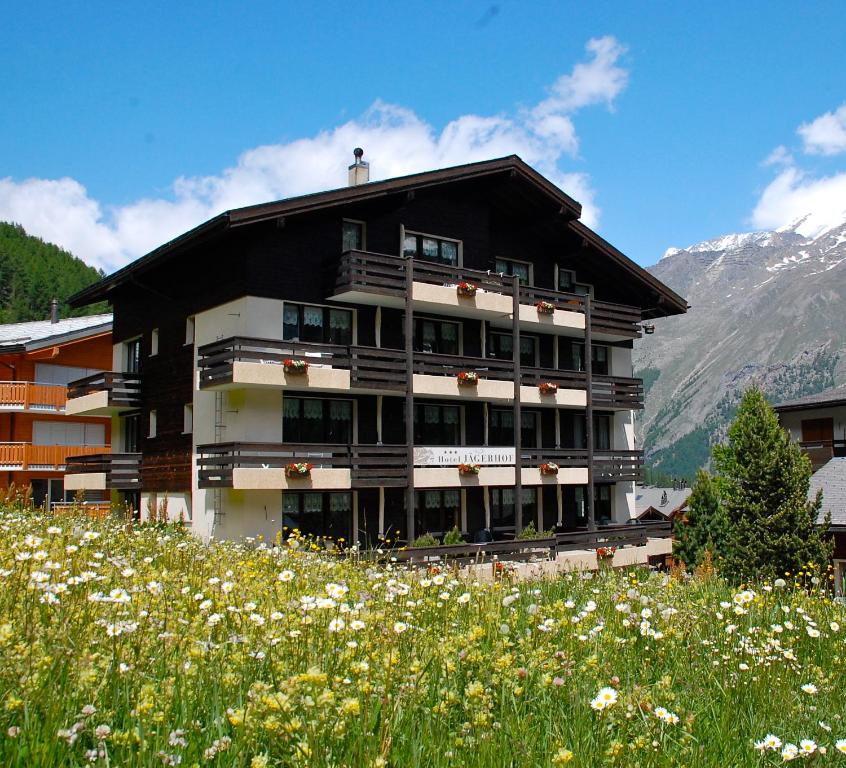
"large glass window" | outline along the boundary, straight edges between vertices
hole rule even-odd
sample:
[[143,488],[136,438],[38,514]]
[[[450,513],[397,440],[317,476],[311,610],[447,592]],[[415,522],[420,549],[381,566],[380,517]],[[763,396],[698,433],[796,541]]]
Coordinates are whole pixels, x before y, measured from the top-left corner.
[[[511,334],[497,333],[491,333],[488,340],[487,349],[487,357],[513,361],[513,338]],[[521,365],[532,367],[537,364],[537,351],[538,341],[537,337],[520,334],[520,357]]]
[[[494,531],[515,531],[515,502],[516,492],[514,488],[490,488],[490,506],[491,526]],[[524,525],[536,520],[537,506],[537,491],[533,488],[522,488],[522,517]]]
[[454,355],[459,355],[459,327],[458,323],[437,321],[424,318],[415,318],[414,325],[414,351],[430,352],[439,354]]
[[136,413],[122,417],[123,447],[124,452],[129,453],[135,453],[139,451],[140,421],[140,414]]
[[[595,450],[610,450],[611,446],[611,416],[608,414],[594,414],[593,425],[593,441]],[[584,414],[576,414],[573,420],[574,436],[573,447],[582,448],[587,448],[585,428],[586,419]]]
[[458,241],[437,238],[406,232],[404,236],[403,247],[403,255],[407,257],[411,256],[422,260],[454,266],[458,265]]
[[[577,371],[584,371],[584,342],[567,342],[564,348],[565,352],[563,358],[560,362],[560,367]],[[609,348],[604,345],[592,345],[592,373],[598,375],[609,375]]]
[[141,347],[141,340],[139,338],[125,343],[124,347],[125,355],[125,371],[129,373],[140,373]]
[[460,406],[429,404],[415,404],[414,411],[415,443],[419,445],[440,446],[457,446],[461,444]]
[[460,490],[428,490],[415,493],[415,530],[420,534],[424,533],[441,534],[450,530],[455,526],[461,527],[460,511],[461,505]]
[[519,277],[522,284],[529,284],[530,272],[530,266],[528,263],[500,258],[495,259],[495,271],[498,273]]
[[344,220],[342,224],[342,249],[344,252],[352,250],[364,250],[364,224],[358,221]]
[[[514,445],[514,414],[512,410],[504,409],[490,409],[489,417],[488,444],[492,446],[509,446]],[[539,413],[532,411],[521,411],[521,447],[526,448],[538,447],[539,442]]]
[[352,427],[353,405],[352,401],[292,397],[286,395],[283,399],[283,440],[288,443],[350,444],[352,440]]
[[283,496],[283,524],[290,529],[297,528],[302,534],[348,540],[352,521],[352,498],[350,493],[323,493],[315,492],[303,493],[285,492]]
[[283,310],[283,340],[347,345],[352,343],[352,311],[313,305],[297,304],[285,302]]

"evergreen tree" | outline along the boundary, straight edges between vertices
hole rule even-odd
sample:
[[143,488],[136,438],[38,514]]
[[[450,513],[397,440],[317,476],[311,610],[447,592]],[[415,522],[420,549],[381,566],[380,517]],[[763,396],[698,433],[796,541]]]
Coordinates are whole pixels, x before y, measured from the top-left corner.
[[721,504],[718,480],[710,475],[707,471],[700,469],[697,473],[685,516],[676,518],[674,529],[674,554],[690,570],[701,563],[706,549],[711,550],[712,554],[721,551],[727,523],[726,514]]
[[751,577],[772,578],[788,572],[795,573],[811,562],[823,568],[829,563],[833,548],[827,537],[828,522],[818,526],[817,521],[822,502],[821,493],[812,502],[807,497],[812,470],[809,459],[782,428],[760,389],[753,388],[746,392],[739,406],[736,418],[728,431],[728,442],[713,449],[713,464],[718,473],[720,505],[725,513],[725,532],[717,550],[719,568],[728,579],[739,581]]

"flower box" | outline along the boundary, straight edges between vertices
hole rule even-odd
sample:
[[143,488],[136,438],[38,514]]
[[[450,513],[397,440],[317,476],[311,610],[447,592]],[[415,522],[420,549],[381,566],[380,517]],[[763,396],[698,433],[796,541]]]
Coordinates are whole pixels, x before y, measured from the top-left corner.
[[292,374],[299,375],[307,373],[309,365],[307,361],[298,359],[289,359],[291,358],[283,360],[283,367],[286,374]]
[[302,478],[310,476],[313,464],[304,462],[298,462],[286,465],[285,470],[285,476],[288,478]]
[[553,394],[557,393],[559,388],[557,384],[549,382],[542,382],[538,387],[541,394]]
[[542,463],[539,468],[542,475],[557,475],[559,471],[559,465],[555,463],[551,462]]
[[464,475],[478,475],[480,471],[480,465],[476,464],[459,464],[458,467],[459,474]]
[[473,297],[477,294],[478,287],[470,282],[462,281],[457,284],[456,288],[458,296],[463,297]]
[[555,306],[553,303],[545,301],[538,301],[535,306],[539,314],[552,315],[555,310]]
[[462,371],[457,376],[458,384],[464,386],[474,386],[478,384],[479,380],[479,374],[473,371]]
[[599,560],[612,560],[617,548],[613,546],[608,547],[601,547],[597,548],[596,553]]

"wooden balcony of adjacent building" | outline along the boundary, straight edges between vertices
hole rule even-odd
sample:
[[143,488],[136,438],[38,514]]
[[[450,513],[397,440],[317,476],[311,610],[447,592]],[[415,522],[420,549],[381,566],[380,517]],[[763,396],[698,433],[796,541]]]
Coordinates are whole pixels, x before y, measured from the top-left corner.
[[[199,347],[198,354],[201,389],[230,389],[244,387],[288,388],[318,392],[404,393],[407,384],[405,352],[398,350],[351,345],[343,346],[238,337],[232,337]],[[511,360],[414,352],[413,391],[416,397],[426,398],[499,401],[512,401],[514,397],[514,366]],[[586,373],[534,366],[521,368],[521,402],[527,405],[583,408],[586,404]],[[627,410],[643,408],[643,391],[641,379],[594,375],[592,379],[593,405],[598,408]],[[464,372],[475,372],[479,380],[475,386],[459,385],[458,375]],[[308,364],[306,369],[296,373],[286,370],[285,360],[299,360]],[[557,391],[543,394],[539,388],[542,383],[556,384]]]
[[0,381],[0,413],[7,412],[29,412],[41,414],[64,413],[66,408],[67,390],[65,386],[22,381]]
[[[415,260],[412,293],[415,309],[449,315],[489,319],[495,326],[510,327],[513,308],[514,278],[507,275]],[[398,307],[404,306],[406,288],[405,259],[396,256],[359,251],[349,251],[342,254],[335,284],[334,300],[358,304],[375,304]],[[520,285],[520,328],[576,336],[585,335],[585,296],[529,285]],[[591,300],[592,333],[598,339],[615,341],[640,337],[641,311],[636,307]],[[458,296],[457,286],[461,282],[471,283],[478,288],[474,297]],[[541,301],[555,305],[552,314],[541,314],[536,306]]]
[[141,453],[105,453],[100,449],[100,453],[83,453],[79,452],[75,455],[69,455],[66,463],[65,490],[140,490],[140,475]]
[[[370,487],[406,487],[409,480],[408,454],[406,445],[340,445],[232,442],[197,446],[198,483],[200,488],[224,487],[239,490],[345,490]],[[521,481],[524,486],[553,485],[585,485],[588,481],[588,451],[584,449],[532,449],[521,452]],[[414,488],[455,488],[481,486],[514,486],[516,477],[515,465],[481,466],[477,474],[462,474],[457,466],[414,466]],[[594,483],[642,480],[642,451],[596,450],[594,454]],[[290,476],[286,469],[297,462],[312,465],[306,476]],[[540,465],[551,462],[559,465],[557,474],[543,474]]]
[[66,413],[76,415],[99,416],[109,416],[140,407],[140,394],[141,380],[139,374],[105,371],[71,382],[68,387]]
[[800,441],[799,445],[808,456],[811,462],[814,473],[833,458],[846,456],[846,440],[825,439],[827,440],[805,441]]
[[0,446],[0,471],[16,471],[31,472],[38,471],[61,472],[66,471],[67,462],[71,456],[96,454],[107,450],[109,446],[77,446],[55,445],[37,445],[30,443],[14,442],[2,442]]

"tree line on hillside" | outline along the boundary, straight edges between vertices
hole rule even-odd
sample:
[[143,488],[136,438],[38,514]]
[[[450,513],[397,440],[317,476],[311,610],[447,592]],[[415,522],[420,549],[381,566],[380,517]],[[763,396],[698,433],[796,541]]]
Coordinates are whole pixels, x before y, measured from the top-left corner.
[[689,500],[686,515],[676,520],[674,555],[690,569],[710,560],[724,577],[737,583],[753,578],[774,579],[803,572],[810,565],[819,573],[825,573],[831,560],[833,544],[828,534],[829,520],[818,521],[823,499],[821,493],[809,500],[808,493],[812,471],[809,459],[779,423],[777,416],[760,389],[752,388],[743,397],[725,443],[714,447],[712,453],[713,475],[699,469]]
[[108,312],[108,306],[104,303],[78,309],[71,309],[66,302],[70,296],[102,278],[104,274],[57,246],[30,235],[20,225],[0,222],[0,324],[13,323],[47,319],[50,315],[50,303],[53,298],[59,299],[60,318]]

